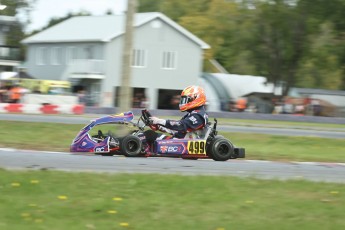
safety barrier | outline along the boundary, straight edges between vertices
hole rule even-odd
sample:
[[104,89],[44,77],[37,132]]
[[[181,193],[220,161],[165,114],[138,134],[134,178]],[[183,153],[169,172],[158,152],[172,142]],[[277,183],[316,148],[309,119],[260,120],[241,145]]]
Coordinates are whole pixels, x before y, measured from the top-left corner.
[[79,114],[84,114],[84,105],[78,105],[80,104],[72,105],[68,104],[64,105],[42,104],[30,104],[10,103],[0,103],[0,113],[17,113],[38,114],[76,114],[81,115]]

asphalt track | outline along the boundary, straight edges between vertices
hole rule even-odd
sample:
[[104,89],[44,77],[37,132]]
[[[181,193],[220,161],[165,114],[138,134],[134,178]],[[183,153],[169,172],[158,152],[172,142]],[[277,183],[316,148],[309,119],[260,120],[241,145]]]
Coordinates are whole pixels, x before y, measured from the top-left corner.
[[117,156],[107,157],[95,155],[86,155],[57,152],[44,152],[9,149],[0,149],[0,167],[11,170],[13,169],[42,170],[59,170],[71,172],[87,172],[110,173],[144,173],[190,175],[201,175],[234,176],[267,179],[292,180],[307,180],[319,182],[324,182],[345,183],[345,163],[326,163],[304,162],[279,162],[244,160],[231,160],[223,162],[217,162],[209,159],[187,160],[176,158],[155,157],[147,158],[128,158],[121,156]]
[[[170,174],[193,175],[218,175],[248,177],[267,179],[292,180],[307,180],[321,182],[326,182],[345,183],[345,163],[291,162],[278,162],[246,160],[240,159],[223,162],[218,162],[208,159],[190,160],[186,160],[175,158],[165,158],[161,157],[149,158],[128,158],[121,156],[105,157],[87,154],[87,155],[58,152],[42,152],[26,150],[8,149],[4,148],[0,150],[0,167],[7,169],[51,170],[59,170],[77,172],[132,173],[153,173]],[[325,130],[315,131],[317,130],[308,130],[290,129],[259,127],[219,126],[220,130],[228,130],[234,132],[240,131],[245,132],[253,132],[274,134],[281,135],[305,135],[333,138],[345,138],[344,131],[340,129],[335,131]],[[90,118],[80,117],[45,116],[37,115],[16,115],[0,114],[0,120],[30,121],[33,122],[49,122],[73,124],[85,124],[89,122]],[[336,137],[332,136],[332,132],[336,134]]]

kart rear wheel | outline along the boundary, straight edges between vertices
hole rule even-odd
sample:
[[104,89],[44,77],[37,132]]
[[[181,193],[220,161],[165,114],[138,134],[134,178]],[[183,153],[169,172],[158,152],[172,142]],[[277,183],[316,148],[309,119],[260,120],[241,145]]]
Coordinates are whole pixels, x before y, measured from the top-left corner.
[[221,136],[216,136],[211,142],[209,148],[208,146],[208,151],[209,155],[213,160],[218,161],[225,161],[231,158],[234,154],[234,147],[232,143],[228,140],[225,138]]
[[121,140],[120,146],[120,150],[122,154],[128,157],[136,157],[140,155],[141,154],[142,144],[141,140],[136,136],[130,135],[128,135]]

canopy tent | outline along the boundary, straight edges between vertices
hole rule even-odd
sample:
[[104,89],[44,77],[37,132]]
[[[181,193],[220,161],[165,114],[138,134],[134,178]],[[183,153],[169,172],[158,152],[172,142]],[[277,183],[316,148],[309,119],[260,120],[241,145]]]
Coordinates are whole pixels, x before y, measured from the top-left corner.
[[272,84],[267,83],[267,78],[259,76],[241,75],[232,74],[214,73],[203,73],[198,80],[198,84],[202,86],[207,93],[208,109],[210,111],[217,111],[228,110],[231,102],[232,103],[236,101],[242,97],[248,97],[249,95],[256,94],[260,98],[264,96],[269,98],[275,95],[275,89]]
[[35,78],[27,73],[28,72],[22,71],[18,71],[20,72],[1,72],[0,75],[0,80],[6,80],[8,81],[20,79],[37,79]]
[[17,74],[10,78],[19,79],[35,79],[35,78],[27,73],[28,72],[23,71],[19,71],[18,73],[17,71]]
[[0,80],[8,80],[13,77],[18,73],[16,72],[1,72],[0,75]]
[[28,72],[22,71],[18,71],[20,72],[1,72],[0,75],[0,80],[4,80],[21,79],[35,79],[35,78],[27,73]]

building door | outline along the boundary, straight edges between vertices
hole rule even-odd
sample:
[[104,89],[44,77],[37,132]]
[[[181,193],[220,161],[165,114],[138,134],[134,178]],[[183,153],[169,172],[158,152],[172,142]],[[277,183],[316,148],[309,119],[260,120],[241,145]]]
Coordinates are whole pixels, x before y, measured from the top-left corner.
[[85,93],[85,104],[88,106],[96,106],[100,105],[101,85],[101,80],[97,79],[80,79],[80,81],[73,85],[73,92],[76,93],[77,93],[80,91],[84,91]]
[[[133,88],[132,100],[132,108],[148,108],[148,99],[146,93],[146,89],[144,88]],[[120,94],[120,87],[116,87],[115,90],[114,106],[117,107],[119,106]]]
[[158,109],[177,110],[179,109],[179,105],[181,90],[172,90],[160,89],[158,93]]

